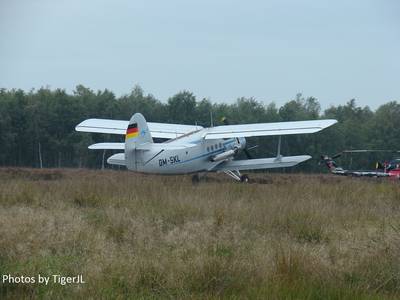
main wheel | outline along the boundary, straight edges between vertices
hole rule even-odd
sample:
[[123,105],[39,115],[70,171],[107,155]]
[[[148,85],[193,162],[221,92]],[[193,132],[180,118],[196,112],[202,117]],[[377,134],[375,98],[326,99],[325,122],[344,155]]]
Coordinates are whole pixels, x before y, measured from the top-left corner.
[[200,178],[199,174],[196,174],[192,176],[192,184],[198,184],[200,182]]
[[244,174],[244,176],[243,174],[240,178],[240,181],[243,182],[248,183],[250,179],[249,178],[248,176]]

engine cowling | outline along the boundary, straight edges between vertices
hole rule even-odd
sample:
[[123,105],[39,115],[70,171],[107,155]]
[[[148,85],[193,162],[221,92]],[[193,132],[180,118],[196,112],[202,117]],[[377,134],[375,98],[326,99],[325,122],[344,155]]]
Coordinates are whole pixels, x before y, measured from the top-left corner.
[[240,138],[236,138],[237,142],[237,146],[242,150],[245,149],[246,145],[246,139],[243,137],[238,137]]
[[214,162],[215,162],[227,159],[232,157],[238,152],[238,148],[233,149],[229,150],[216,155],[210,158],[211,161]]

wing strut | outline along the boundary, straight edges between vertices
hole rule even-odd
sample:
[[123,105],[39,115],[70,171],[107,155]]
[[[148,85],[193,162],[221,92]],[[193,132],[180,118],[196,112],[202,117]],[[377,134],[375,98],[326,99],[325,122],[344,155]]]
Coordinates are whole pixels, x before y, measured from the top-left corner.
[[276,161],[280,161],[282,157],[281,152],[281,136],[278,137],[278,141],[277,154]]

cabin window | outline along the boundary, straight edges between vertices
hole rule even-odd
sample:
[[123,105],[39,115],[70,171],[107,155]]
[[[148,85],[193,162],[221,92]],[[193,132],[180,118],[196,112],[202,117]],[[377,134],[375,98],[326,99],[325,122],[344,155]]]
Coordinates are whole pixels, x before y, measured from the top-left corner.
[[210,148],[208,146],[207,148],[207,152],[210,152]]
[[215,149],[218,149],[218,144],[215,144]]
[[219,144],[219,148],[222,148],[222,144],[220,142]]
[[211,145],[211,151],[215,150],[214,149],[213,145]]

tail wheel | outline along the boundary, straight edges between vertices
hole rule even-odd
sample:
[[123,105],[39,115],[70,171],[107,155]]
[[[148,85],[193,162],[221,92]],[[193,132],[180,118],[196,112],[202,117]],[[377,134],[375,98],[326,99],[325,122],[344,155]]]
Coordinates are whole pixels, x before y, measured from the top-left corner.
[[240,177],[240,181],[246,183],[248,183],[250,179],[249,178],[247,175],[244,174]]

